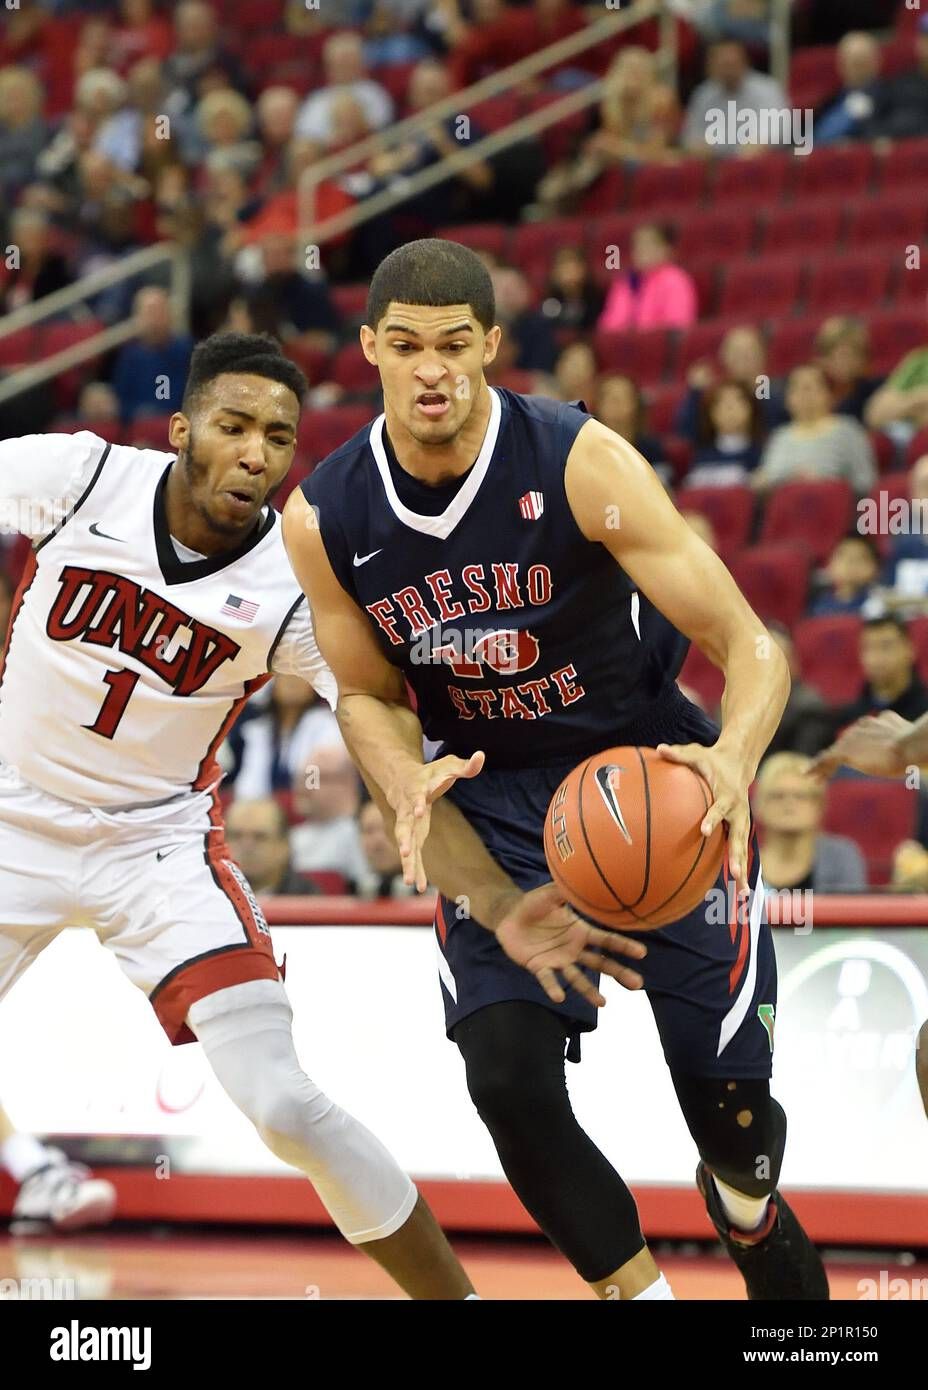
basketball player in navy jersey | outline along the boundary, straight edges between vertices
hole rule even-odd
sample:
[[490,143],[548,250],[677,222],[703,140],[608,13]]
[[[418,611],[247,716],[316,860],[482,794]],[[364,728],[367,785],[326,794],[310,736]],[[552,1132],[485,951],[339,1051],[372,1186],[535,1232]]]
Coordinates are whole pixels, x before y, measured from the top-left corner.
[[[719,560],[687,527],[644,458],[578,406],[491,388],[483,377],[499,345],[492,285],[480,258],[456,243],[426,238],[391,252],[373,276],[360,343],[383,384],[385,413],[328,457],[287,503],[283,539],[310,602],[320,649],[336,673],[339,723],[373,793],[394,823],[408,878],[440,889],[436,920],[447,1030],[465,1059],[468,1088],[512,1185],[542,1229],[602,1298],[672,1298],[645,1243],[629,1188],[579,1126],[569,1103],[563,1061],[579,1059],[579,1036],[596,1025],[597,971],[648,991],[678,1099],[701,1158],[697,1180],[716,1228],[756,1299],[826,1299],[829,1291],[820,1257],[776,1187],[785,1144],[785,1114],[770,1094],[775,967],[747,801],[748,786],[785,705],[789,684],[785,661]],[[715,796],[702,831],[729,824],[729,872],[741,891],[727,925],[703,908],[638,942],[580,921],[556,894],[545,863],[541,829],[551,795],[570,767],[605,746],[653,746],[704,774]],[[680,658],[672,642],[650,647],[637,632],[643,593],[725,671],[722,732],[684,697],[672,678]],[[435,763],[423,768],[422,733],[443,745]]]

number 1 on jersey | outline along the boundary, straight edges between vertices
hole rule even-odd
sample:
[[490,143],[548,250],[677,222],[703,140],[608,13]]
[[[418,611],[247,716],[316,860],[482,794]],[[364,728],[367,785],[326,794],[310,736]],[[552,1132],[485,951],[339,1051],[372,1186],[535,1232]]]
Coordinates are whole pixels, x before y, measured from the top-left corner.
[[107,670],[103,678],[109,689],[95,722],[84,727],[108,739],[113,738],[139,678],[139,673],[123,669]]

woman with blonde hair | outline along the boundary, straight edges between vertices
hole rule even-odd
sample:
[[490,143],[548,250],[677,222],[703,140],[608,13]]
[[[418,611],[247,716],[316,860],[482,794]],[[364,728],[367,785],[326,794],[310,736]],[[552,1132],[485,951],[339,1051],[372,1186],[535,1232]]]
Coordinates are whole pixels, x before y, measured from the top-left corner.
[[813,760],[801,753],[783,752],[768,756],[760,767],[754,789],[753,808],[761,849],[761,871],[765,886],[775,890],[811,890],[822,893],[863,891],[868,887],[866,866],[859,848],[850,839],[821,832],[821,825],[825,808],[825,788],[807,776]]

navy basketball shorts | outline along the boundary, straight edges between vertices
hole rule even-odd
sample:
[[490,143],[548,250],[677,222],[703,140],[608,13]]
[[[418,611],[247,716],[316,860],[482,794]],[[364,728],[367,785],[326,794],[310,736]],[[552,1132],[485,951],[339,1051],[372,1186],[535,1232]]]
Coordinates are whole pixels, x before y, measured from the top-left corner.
[[[642,974],[668,1066],[679,1073],[719,1079],[769,1079],[771,1074],[773,1026],[776,997],[776,961],[762,893],[754,891],[739,913],[724,864],[715,888],[693,912],[660,930],[622,933],[644,941],[649,951],[644,960],[629,962]],[[515,1000],[541,1003],[563,1017],[570,1036],[567,1058],[579,1061],[579,1035],[596,1027],[598,1010],[571,989],[561,1005],[551,1002],[531,974],[504,954],[493,934],[467,915],[466,902],[439,897],[434,925],[439,947],[439,972],[449,1038],[458,1022],[487,1005]],[[474,779],[457,781],[448,794],[474,828],[492,856],[524,892],[551,880],[543,849],[543,823],[552,795],[577,760],[543,767],[486,770]],[[647,721],[620,732],[615,745],[714,744],[719,729],[675,688],[670,698],[653,707]],[[756,837],[752,830],[748,874],[751,890],[757,888],[760,866]]]

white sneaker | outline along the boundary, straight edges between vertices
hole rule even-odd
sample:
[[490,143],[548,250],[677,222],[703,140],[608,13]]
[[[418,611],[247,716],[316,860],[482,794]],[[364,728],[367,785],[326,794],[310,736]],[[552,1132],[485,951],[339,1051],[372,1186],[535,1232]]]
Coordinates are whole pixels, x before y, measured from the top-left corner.
[[116,1189],[107,1181],[93,1178],[86,1166],[68,1161],[60,1150],[49,1149],[50,1162],[27,1177],[23,1182],[15,1199],[10,1227],[11,1235],[21,1235],[48,1231],[69,1232],[91,1226],[107,1224],[113,1217],[116,1204]]

